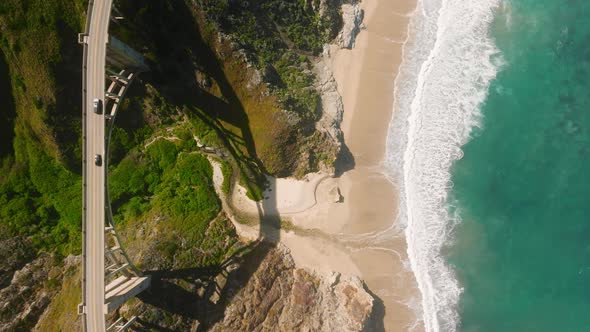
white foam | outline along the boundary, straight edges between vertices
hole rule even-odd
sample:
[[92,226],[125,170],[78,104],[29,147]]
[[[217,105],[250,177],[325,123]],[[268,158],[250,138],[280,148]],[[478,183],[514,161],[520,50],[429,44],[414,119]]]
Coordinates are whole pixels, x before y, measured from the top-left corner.
[[395,92],[396,105],[388,136],[388,165],[390,171],[402,188],[399,219],[405,227],[410,263],[422,295],[420,312],[426,331],[455,331],[458,326],[457,304],[462,291],[452,271],[440,255],[442,247],[449,243],[450,233],[457,219],[447,214],[446,203],[448,191],[452,187],[450,169],[453,162],[462,157],[461,146],[469,140],[472,128],[480,124],[480,105],[485,100],[489,83],[497,74],[498,66],[491,61],[498,52],[489,36],[489,27],[499,0],[421,0],[410,22],[410,39],[404,47],[403,61],[396,79]]

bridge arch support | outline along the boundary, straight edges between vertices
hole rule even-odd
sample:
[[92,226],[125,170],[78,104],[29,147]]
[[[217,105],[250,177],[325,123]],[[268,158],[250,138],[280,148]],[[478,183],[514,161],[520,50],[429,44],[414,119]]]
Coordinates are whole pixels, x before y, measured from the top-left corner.
[[[122,101],[131,84],[139,73],[148,69],[141,55],[120,41],[108,35],[112,0],[89,0],[86,27],[78,39],[83,46],[82,88],[83,158],[83,211],[82,216],[83,244],[82,302],[78,309],[83,318],[84,330],[89,332],[122,331],[128,328],[136,318],[120,319],[107,326],[106,315],[114,311],[127,301],[149,287],[151,280],[150,276],[143,275],[133,264],[124,249],[115,228],[108,188],[109,147],[115,120]],[[102,102],[102,111],[93,112],[95,99]],[[97,155],[102,157],[102,162],[94,160]]]

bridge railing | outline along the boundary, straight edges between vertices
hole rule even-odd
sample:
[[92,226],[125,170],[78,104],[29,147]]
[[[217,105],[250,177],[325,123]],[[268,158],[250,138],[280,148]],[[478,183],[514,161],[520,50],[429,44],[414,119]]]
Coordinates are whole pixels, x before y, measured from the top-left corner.
[[82,300],[78,310],[79,314],[81,314],[83,318],[82,326],[84,331],[86,330],[86,316],[84,310],[86,304],[85,302],[86,296],[86,221],[87,200],[86,193],[87,180],[86,167],[87,162],[86,157],[86,140],[87,130],[86,126],[87,98],[87,66],[88,52],[87,37],[89,33],[94,3],[94,0],[90,0],[88,3],[87,15],[85,25],[85,32],[78,35],[78,41],[83,47],[82,72],[82,156],[82,278],[81,282]]

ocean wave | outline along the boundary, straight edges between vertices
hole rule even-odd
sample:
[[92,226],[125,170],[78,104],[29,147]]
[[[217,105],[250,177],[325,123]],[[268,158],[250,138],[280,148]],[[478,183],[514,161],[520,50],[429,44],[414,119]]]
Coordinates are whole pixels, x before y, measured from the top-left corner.
[[449,243],[452,230],[458,219],[448,214],[446,205],[448,192],[452,187],[450,170],[454,161],[462,157],[461,147],[469,140],[472,129],[480,125],[480,106],[486,97],[489,84],[498,71],[498,64],[492,61],[499,52],[489,34],[489,28],[500,0],[461,1],[457,0],[420,0],[410,23],[410,38],[404,47],[403,61],[395,85],[395,112],[389,129],[387,158],[388,168],[402,189],[399,218],[405,229],[410,263],[421,292],[421,310],[419,314],[427,331],[455,331],[459,323],[457,308],[461,290],[452,270],[441,255],[441,249]]

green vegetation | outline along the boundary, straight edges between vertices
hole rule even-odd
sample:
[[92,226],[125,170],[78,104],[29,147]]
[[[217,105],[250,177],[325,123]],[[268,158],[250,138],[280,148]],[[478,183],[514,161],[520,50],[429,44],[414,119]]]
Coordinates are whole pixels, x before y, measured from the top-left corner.
[[[113,200],[121,213],[120,220],[138,217],[159,205],[172,215],[188,219],[192,212],[179,208],[187,203],[207,207],[198,220],[210,219],[220,204],[208,196],[195,195],[176,205],[166,203],[184,192],[165,189],[177,185],[191,186],[189,180],[175,178],[164,171],[165,167],[179,171],[188,166],[185,160],[194,160],[187,156],[158,160],[158,165],[151,165],[157,154],[149,148],[143,156],[139,149],[158,129],[184,119],[189,124],[174,134],[182,141],[178,151],[195,151],[194,135],[203,145],[223,150],[235,160],[230,164],[224,163],[223,171],[226,176],[233,168],[240,174],[236,177],[248,190],[248,196],[257,200],[261,198],[265,172],[277,175],[291,175],[296,163],[301,134],[291,126],[277,105],[279,101],[293,109],[302,108],[305,119],[314,119],[317,96],[311,86],[314,77],[297,69],[308,64],[307,54],[313,54],[331,33],[312,10],[297,2],[264,2],[240,12],[230,4],[227,8],[234,30],[239,32],[248,19],[254,19],[254,29],[263,29],[263,12],[271,13],[274,27],[265,38],[257,33],[242,37],[243,45],[265,45],[257,53],[261,68],[267,64],[276,69],[285,87],[277,90],[278,99],[268,94],[264,86],[246,87],[252,75],[224,41],[219,43],[211,25],[205,24],[197,9],[186,6],[185,2],[160,0],[141,4],[123,1],[118,4],[126,16],[133,17],[134,26],[116,25],[111,28],[138,49],[150,49],[146,57],[154,61],[145,86],[135,84],[125,100],[112,137],[110,164],[115,167],[111,181]],[[79,93],[81,49],[76,43],[76,33],[83,30],[85,1],[30,1],[8,0],[0,3],[0,52],[0,76],[3,108],[6,112],[6,141],[2,147],[0,169],[5,176],[0,179],[0,220],[11,234],[30,237],[38,250],[57,251],[64,255],[80,251],[81,182],[80,173],[80,100]],[[195,87],[183,71],[194,77],[199,73],[211,84]],[[215,10],[214,2],[205,1],[201,4],[209,15]],[[261,38],[270,41],[281,39],[277,44],[264,44]],[[230,185],[226,179],[222,189],[228,193]],[[125,183],[116,181],[119,175],[130,180]],[[139,31],[146,31],[138,38],[132,38]],[[229,20],[222,28],[229,29]],[[125,12],[136,13],[135,18]],[[290,15],[278,15],[282,11]]]
[[[189,6],[186,1],[160,0],[145,2],[122,0],[118,3],[119,10],[130,19],[112,27],[115,33],[128,43],[139,49],[148,49],[145,55],[152,70],[145,76],[151,86],[166,103],[155,100],[149,105],[159,108],[159,104],[165,105],[170,110],[181,117],[180,121],[187,119],[192,124],[201,143],[208,146],[225,149],[237,162],[237,168],[248,181],[248,187],[257,192],[263,184],[263,173],[290,175],[297,153],[287,154],[284,160],[271,161],[279,155],[277,142],[280,137],[292,137],[295,128],[291,128],[280,110],[276,97],[269,94],[265,85],[248,86],[253,72],[226,41],[219,41],[214,30],[206,29],[200,8]],[[292,139],[285,151],[296,151],[297,139]]]
[[14,122],[16,115],[16,111],[12,92],[9,68],[2,50],[0,47],[0,115],[2,119],[0,122],[0,159],[13,153],[12,144],[14,136]]
[[[158,227],[166,228],[166,234],[182,234],[182,241],[175,236],[160,238],[158,249],[167,257],[176,257],[179,262],[195,262],[190,257],[191,251],[183,251],[179,243],[209,252],[199,263],[211,264],[224,257],[228,250],[212,250],[212,243],[227,235],[229,230],[228,223],[219,221],[219,213],[221,209],[221,203],[215,192],[212,180],[213,170],[207,157],[199,152],[203,149],[197,146],[193,137],[200,133],[207,134],[200,140],[212,144],[221,142],[215,131],[210,132],[210,128],[203,126],[197,117],[194,121],[184,122],[166,130],[156,131],[153,135],[156,139],[147,139],[149,145],[132,150],[119,164],[112,166],[109,178],[110,194],[117,224],[131,231],[141,219],[147,222],[151,218],[163,219],[166,223],[160,223]],[[233,169],[229,161],[222,160],[222,170],[228,177],[227,185],[229,189],[229,179],[232,175]]]
[[[204,227],[216,216],[220,209],[220,204],[215,194],[212,183],[212,169],[207,158],[199,154],[183,151],[175,144],[165,139],[158,139],[146,148],[145,154],[134,153],[125,158],[112,172],[110,179],[110,193],[113,204],[121,213],[117,216],[121,222],[137,217],[143,212],[154,208],[161,214],[169,216],[171,221],[178,223],[181,231],[187,231],[184,226],[188,226],[196,233],[202,233]],[[186,220],[190,220],[190,225],[185,225]]]
[[233,171],[232,167],[230,163],[224,160],[222,160],[221,164],[222,176],[223,174],[222,192],[227,195],[229,195],[231,190],[231,183],[233,172]]
[[[321,52],[324,44],[335,37],[342,23],[339,13],[339,7],[335,4],[328,4],[327,12],[322,18],[319,14],[319,10],[310,5],[310,1],[290,0],[265,0],[253,2],[243,2],[223,0],[199,0],[199,4],[203,7],[209,18],[219,23],[222,29],[235,33],[239,41],[263,61],[270,63],[277,60],[280,54],[273,54],[273,51],[281,51],[288,47],[299,51],[314,54]],[[314,6],[319,8],[319,1],[314,0]]]
[[[282,104],[286,109],[296,112],[308,126],[319,119],[318,105],[319,97],[313,86],[314,77],[309,68],[311,63],[309,57],[320,53],[324,45],[335,37],[342,23],[337,4],[328,4],[327,12],[323,17],[311,6],[309,1],[291,0],[268,0],[245,2],[220,0],[201,0],[200,2],[208,18],[216,22],[223,31],[231,35],[247,53],[248,57],[264,74],[265,81],[271,82]],[[319,1],[314,1],[314,6],[319,7]]]
[[[115,218],[124,234],[132,234],[137,227],[146,227],[158,219],[158,223],[149,227],[157,228],[162,234],[153,240],[157,258],[141,257],[145,268],[181,268],[219,264],[231,254],[237,241],[229,222],[220,212],[221,204],[215,192],[212,180],[213,170],[207,157],[186,147],[185,141],[159,138],[141,152],[135,151],[120,162],[112,171],[110,178],[110,193],[116,213]],[[129,235],[125,243],[133,248],[134,244],[133,236]],[[186,131],[177,128],[174,132],[178,134]]]
[[[198,225],[215,217],[220,205],[209,189],[192,183],[209,177],[203,159],[187,152],[199,151],[194,136],[201,145],[214,148],[234,160],[222,163],[224,176],[223,191],[229,193],[232,169],[238,173],[236,177],[248,190],[248,195],[255,200],[261,199],[265,173],[282,176],[293,174],[301,147],[310,126],[293,124],[280,107],[296,112],[304,124],[317,120],[318,95],[313,88],[313,76],[309,70],[310,59],[338,30],[339,24],[333,9],[323,19],[306,2],[268,0],[251,3],[202,0],[195,8],[183,1],[160,0],[143,3],[119,0],[118,7],[129,20],[112,27],[114,33],[138,49],[148,50],[146,56],[153,70],[145,76],[146,85],[135,84],[125,100],[114,131],[110,148],[112,172],[111,190],[119,221],[129,220],[159,209],[179,222],[190,219]],[[0,3],[0,107],[6,120],[1,126],[0,171],[6,175],[0,178],[0,220],[10,234],[29,237],[37,250],[56,251],[63,255],[80,251],[81,183],[80,170],[81,138],[79,82],[81,78],[81,49],[76,42],[76,33],[83,30],[86,1],[5,0]],[[249,85],[254,73],[227,41],[217,39],[216,29],[226,31],[246,50],[247,56],[273,84],[270,92],[265,85]],[[183,121],[174,133],[180,143],[158,140],[143,151],[142,146],[163,128]],[[190,172],[197,172],[194,179],[185,176]]]
[[302,55],[298,55],[292,51],[286,51],[274,64],[281,80],[279,87],[285,87],[276,89],[282,103],[288,109],[297,111],[306,123],[312,123],[318,120],[321,115],[318,111],[320,100],[318,93],[313,87],[315,78],[309,70],[309,63],[306,57]]
[[7,0],[0,3],[0,47],[5,56],[9,69],[17,117],[15,123],[17,127],[30,127],[32,136],[24,139],[39,141],[50,156],[66,164],[70,168],[78,168],[80,161],[80,109],[81,99],[79,88],[81,65],[81,48],[76,44],[77,33],[83,30],[85,8],[83,0],[70,1],[66,0],[33,0],[29,1]]
[[37,249],[50,250],[55,249],[63,255],[79,250],[80,246],[81,186],[80,177],[72,173],[46,154],[39,145],[31,141],[26,141],[17,135],[15,139],[15,148],[18,158],[25,159],[12,163],[6,163],[0,171],[7,176],[0,180],[0,219],[12,234],[31,237]]
[[[79,175],[71,170],[79,171],[80,155],[80,100],[79,91],[81,54],[79,46],[75,43],[77,31],[81,31],[84,10],[82,1],[49,1],[35,0],[29,1],[7,0],[0,3],[0,59],[0,95],[8,98],[0,98],[0,108],[7,119],[3,125],[12,127],[6,131],[2,130],[7,142],[3,141],[0,184],[0,222],[9,227],[5,230],[11,234],[30,237],[37,250],[56,250],[63,255],[80,249],[81,184]],[[71,42],[62,42],[70,38]]]
[[[311,64],[321,45],[335,35],[341,25],[338,5],[329,6],[322,18],[317,15],[319,3],[314,1],[315,10],[303,1],[259,1],[255,2],[158,0],[147,2],[119,0],[118,7],[127,20],[111,27],[115,34],[137,49],[143,49],[150,66],[149,81],[174,110],[189,117],[191,122],[196,117],[201,118],[207,133],[215,130],[222,146],[237,160],[237,168],[245,175],[253,197],[258,198],[257,189],[264,184],[263,172],[280,177],[309,172],[314,164],[300,161],[303,153],[309,149],[306,145],[315,131],[315,122],[319,117],[319,98],[315,88]],[[294,39],[298,32],[303,39],[294,43],[287,35]],[[218,38],[218,29],[230,38]],[[261,80],[272,85],[260,84]]]

